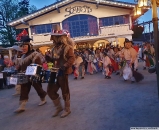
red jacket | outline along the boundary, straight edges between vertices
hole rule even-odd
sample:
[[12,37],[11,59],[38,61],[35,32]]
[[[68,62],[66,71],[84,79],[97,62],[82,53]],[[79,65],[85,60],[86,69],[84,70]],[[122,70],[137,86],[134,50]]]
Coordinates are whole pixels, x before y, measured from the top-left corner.
[[137,46],[133,46],[133,47],[136,51],[137,53],[139,51],[139,47]]

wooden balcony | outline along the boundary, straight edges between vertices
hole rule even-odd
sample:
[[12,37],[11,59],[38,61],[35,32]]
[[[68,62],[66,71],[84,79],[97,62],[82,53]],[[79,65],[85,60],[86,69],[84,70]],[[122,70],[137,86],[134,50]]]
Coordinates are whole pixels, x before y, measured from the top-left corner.
[[50,41],[50,36],[51,38],[50,33],[46,33],[48,34],[35,34],[31,36],[33,40],[32,42],[31,40],[32,45],[35,46],[43,46],[52,44],[52,41]]
[[127,24],[122,24],[124,25],[119,25],[109,26],[101,27],[99,31],[99,35],[95,36],[89,36],[75,37],[73,38],[75,42],[83,41],[99,39],[108,39],[109,41],[109,38],[122,37],[124,38],[125,37],[128,35],[132,35],[134,33],[132,32],[134,31],[130,30],[130,26]]
[[[99,31],[99,35],[93,36],[89,36],[89,35],[87,36],[73,37],[73,40],[76,42],[84,41],[93,40],[103,39],[107,39],[115,37],[123,37],[127,35],[132,35],[133,33],[132,29],[131,31],[129,25],[127,24],[122,24],[124,25],[119,25],[109,26],[101,27]],[[35,46],[42,45],[52,44],[52,41],[50,41],[50,35],[49,33],[47,34],[36,34],[32,35],[33,40],[32,44]]]
[[111,36],[118,36],[127,35],[131,35],[134,33],[132,32],[134,31],[130,30],[130,26],[127,24],[124,24],[120,25],[108,26],[102,27],[101,26],[100,31],[99,35],[102,36],[110,37]]

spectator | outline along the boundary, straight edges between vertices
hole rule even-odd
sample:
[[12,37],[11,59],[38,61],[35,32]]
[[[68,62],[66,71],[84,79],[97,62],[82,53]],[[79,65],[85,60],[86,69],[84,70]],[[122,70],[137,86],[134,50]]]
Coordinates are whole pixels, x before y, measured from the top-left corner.
[[43,66],[43,68],[45,71],[48,70],[48,66],[47,61],[44,61]]
[[5,65],[4,62],[4,57],[1,53],[0,55],[0,71],[2,71],[3,70]]
[[0,54],[0,70],[1,75],[0,80],[0,89],[3,89],[4,80],[3,77],[3,73],[2,75],[1,71],[3,71],[5,65],[4,62],[4,58],[2,54]]
[[5,55],[4,58],[4,64],[8,67],[9,67],[13,66],[13,62],[10,60],[8,55]]

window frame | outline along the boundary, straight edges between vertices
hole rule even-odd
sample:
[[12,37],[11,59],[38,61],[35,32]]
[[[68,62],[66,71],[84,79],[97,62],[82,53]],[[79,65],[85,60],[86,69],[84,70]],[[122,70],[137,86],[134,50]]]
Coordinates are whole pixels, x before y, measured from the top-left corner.
[[130,20],[129,19],[125,20],[126,16],[127,17],[129,18],[129,14],[125,14],[127,15],[120,15],[116,16],[106,17],[99,18],[99,20],[100,20],[102,24],[101,23],[100,27],[107,26],[111,26],[125,24],[130,24]]
[[[59,25],[60,27],[60,23],[48,23],[50,24],[46,24],[34,25],[30,27],[31,31],[31,35],[33,35],[38,34],[36,35],[41,34],[51,33],[53,29],[54,25]],[[49,28],[49,26],[50,26],[50,27]]]

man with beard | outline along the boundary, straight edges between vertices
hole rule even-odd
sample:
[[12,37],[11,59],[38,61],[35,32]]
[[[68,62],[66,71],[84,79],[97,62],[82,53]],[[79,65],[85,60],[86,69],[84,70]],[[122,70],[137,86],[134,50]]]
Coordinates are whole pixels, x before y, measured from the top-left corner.
[[[61,104],[59,94],[57,93],[59,89],[60,88],[61,88],[65,106],[64,109],[63,114],[62,112],[61,118],[65,117],[71,113],[70,108],[70,94],[68,82],[68,74],[71,74],[72,72],[72,66],[75,60],[75,58],[73,50],[73,42],[68,35],[69,33],[65,30],[58,30],[60,31],[55,30],[52,34],[51,36],[51,40],[53,40],[53,48],[51,52],[51,56],[47,55],[46,56],[46,60],[52,61],[54,65],[55,68],[59,68],[57,77],[57,81],[56,83],[50,82],[48,84],[47,92],[52,101],[56,108],[56,110],[54,114],[53,113],[53,117],[57,116],[63,109],[62,105]],[[52,78],[51,76],[50,78]]]
[[[20,46],[23,54],[19,63],[16,68],[17,68],[17,70],[21,72],[25,72],[27,68],[27,66],[28,66],[33,63],[35,64],[42,65],[42,62],[40,58],[40,53],[37,52],[32,49],[32,46],[30,42],[31,39],[27,36],[23,36],[25,37],[22,37],[22,44]],[[38,105],[40,106],[45,104],[46,102],[45,98],[46,94],[46,93],[42,88],[42,84],[40,82],[28,81],[28,83],[22,84],[21,87],[20,100],[20,104],[19,108],[14,112],[17,113],[25,111],[25,107],[27,102],[29,98],[28,95],[30,91],[31,87],[31,85],[34,87],[39,96],[41,100],[40,104]]]

